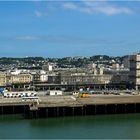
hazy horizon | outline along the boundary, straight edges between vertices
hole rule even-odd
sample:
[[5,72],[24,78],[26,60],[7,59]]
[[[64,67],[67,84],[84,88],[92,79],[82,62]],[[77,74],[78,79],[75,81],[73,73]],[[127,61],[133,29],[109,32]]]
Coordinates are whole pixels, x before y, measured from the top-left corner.
[[57,59],[61,58],[59,59],[63,58],[67,58],[72,57],[70,58],[79,57],[86,57],[86,58],[94,56],[104,56],[115,57],[121,57],[131,55],[135,53],[130,54],[120,55],[121,56],[118,55],[114,56],[116,55],[113,56],[113,55],[99,54],[98,54],[87,56],[82,55],[84,56],[65,56],[59,57],[55,57],[51,56],[53,57],[41,56],[19,56],[21,57],[15,56],[10,56],[12,57],[8,56],[0,56],[0,58],[25,58],[36,57],[49,58],[57,58],[55,59],[59,58]]

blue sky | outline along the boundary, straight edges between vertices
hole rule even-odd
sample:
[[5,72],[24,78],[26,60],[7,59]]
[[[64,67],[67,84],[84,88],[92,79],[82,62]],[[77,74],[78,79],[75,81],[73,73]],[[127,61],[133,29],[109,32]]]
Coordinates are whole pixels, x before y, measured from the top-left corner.
[[103,54],[114,56],[120,56],[130,54],[134,52],[140,51],[140,1],[89,1],[85,0],[77,1],[66,1],[61,1],[10,1],[0,1],[0,45],[1,47],[0,56],[18,57],[33,56],[54,57],[77,56],[90,56],[94,55]]

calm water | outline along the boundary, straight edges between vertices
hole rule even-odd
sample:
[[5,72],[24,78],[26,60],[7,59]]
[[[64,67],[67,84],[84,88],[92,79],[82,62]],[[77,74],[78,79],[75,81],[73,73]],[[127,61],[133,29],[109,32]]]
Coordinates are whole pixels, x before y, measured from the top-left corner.
[[55,118],[51,118],[31,120],[24,119],[20,116],[11,115],[9,116],[0,116],[0,138],[4,139],[7,138],[14,138],[12,139],[19,138],[29,138],[27,139],[36,138],[47,138],[49,139],[54,138],[54,139],[58,138],[62,139],[63,138],[67,139],[68,138],[81,138],[79,139],[86,138],[84,139],[91,138],[107,138],[105,139],[112,138],[140,138],[140,114],[125,114],[121,115],[107,115],[97,116],[77,117]]

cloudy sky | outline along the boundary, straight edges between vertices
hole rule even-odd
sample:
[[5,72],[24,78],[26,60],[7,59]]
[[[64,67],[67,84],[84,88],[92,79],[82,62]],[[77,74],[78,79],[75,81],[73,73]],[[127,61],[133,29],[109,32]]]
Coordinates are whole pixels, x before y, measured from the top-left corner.
[[15,57],[35,56],[54,57],[77,56],[90,56],[98,54],[104,54],[113,56],[130,54],[134,52],[140,51],[140,1],[89,1],[85,0],[77,1],[64,1],[66,0],[58,1],[38,1],[34,0],[34,1],[15,2],[9,1],[5,2],[1,1],[0,4],[0,45],[1,49],[0,53],[0,57],[4,56]]

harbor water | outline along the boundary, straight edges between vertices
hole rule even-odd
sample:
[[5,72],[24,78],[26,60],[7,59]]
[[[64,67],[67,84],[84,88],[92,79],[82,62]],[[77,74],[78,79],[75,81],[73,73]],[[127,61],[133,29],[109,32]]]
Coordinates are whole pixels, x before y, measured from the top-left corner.
[[77,117],[64,117],[56,118],[34,119],[24,119],[22,116],[18,115],[4,115],[0,116],[0,138],[3,139],[10,139],[8,138],[15,139],[32,139],[34,138],[39,139],[43,138],[48,139],[86,139],[90,138],[103,139],[101,138],[112,139],[117,138],[117,139],[121,138],[126,139],[132,139],[136,138],[140,139],[140,114],[118,114],[120,115],[114,114],[116,115],[104,115]]

